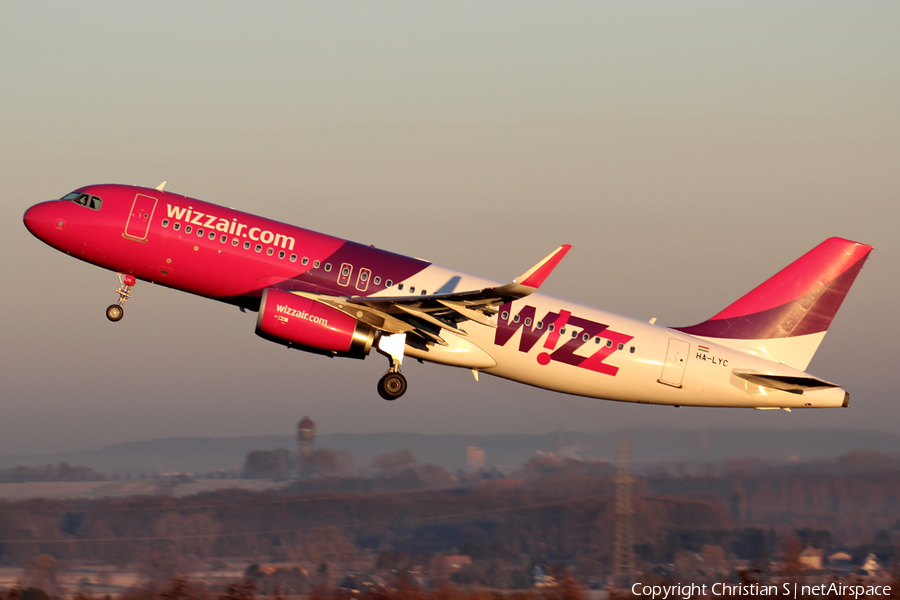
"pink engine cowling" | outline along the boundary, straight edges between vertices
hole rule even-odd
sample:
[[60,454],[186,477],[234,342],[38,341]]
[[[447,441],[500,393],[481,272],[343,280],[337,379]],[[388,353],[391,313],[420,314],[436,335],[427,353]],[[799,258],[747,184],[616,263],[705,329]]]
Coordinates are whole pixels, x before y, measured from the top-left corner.
[[328,355],[363,359],[369,352],[374,341],[375,329],[336,309],[311,299],[277,289],[270,288],[263,291],[257,321],[256,333],[264,338],[287,346]]

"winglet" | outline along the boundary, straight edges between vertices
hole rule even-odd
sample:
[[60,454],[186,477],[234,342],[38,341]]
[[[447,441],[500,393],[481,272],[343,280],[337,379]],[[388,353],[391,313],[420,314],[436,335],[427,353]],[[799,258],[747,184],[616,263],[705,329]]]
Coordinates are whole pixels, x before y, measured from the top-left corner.
[[159,184],[156,188],[159,191],[163,191],[165,186],[167,183],[167,181],[163,181],[163,182]]
[[561,246],[519,277],[513,280],[512,283],[536,289],[540,287],[545,280],[573,246],[566,244]]

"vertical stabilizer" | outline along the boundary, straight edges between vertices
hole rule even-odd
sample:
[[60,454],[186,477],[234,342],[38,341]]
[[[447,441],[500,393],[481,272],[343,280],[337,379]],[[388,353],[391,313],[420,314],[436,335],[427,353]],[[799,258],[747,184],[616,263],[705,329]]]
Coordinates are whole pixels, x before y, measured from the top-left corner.
[[871,251],[871,246],[835,237],[823,242],[772,277],[707,321],[693,326],[673,329],[762,356],[802,370],[806,369],[833,319]]

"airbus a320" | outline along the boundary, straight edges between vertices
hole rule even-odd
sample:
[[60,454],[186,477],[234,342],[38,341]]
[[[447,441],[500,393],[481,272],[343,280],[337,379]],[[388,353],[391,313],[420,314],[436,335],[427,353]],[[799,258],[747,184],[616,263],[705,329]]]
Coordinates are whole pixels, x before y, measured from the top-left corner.
[[538,387],[598,399],[662,405],[782,409],[849,406],[849,395],[841,386],[804,372],[873,247],[833,236],[706,321],[689,327],[665,327],[541,294],[538,289],[571,248],[564,244],[509,283],[496,282],[409,257],[183,196],[158,189],[106,183],[82,187],[58,199],[34,205],[23,215],[28,231],[51,247],[119,275],[118,301],[105,310],[109,321],[119,321],[139,279],[258,312],[256,334],[291,348],[333,357],[364,358],[374,349],[388,358],[389,368],[377,385],[378,394],[389,401],[401,397],[408,387],[400,368],[405,357],[469,369]]

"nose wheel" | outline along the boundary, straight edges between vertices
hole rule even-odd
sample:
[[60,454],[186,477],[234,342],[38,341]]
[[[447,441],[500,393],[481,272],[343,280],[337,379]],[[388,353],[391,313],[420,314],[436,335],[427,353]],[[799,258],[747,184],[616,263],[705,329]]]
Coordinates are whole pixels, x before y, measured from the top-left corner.
[[131,292],[136,282],[135,277],[131,275],[125,275],[117,273],[119,279],[120,285],[116,291],[119,295],[119,299],[117,303],[109,306],[106,310],[106,317],[112,322],[117,322],[123,318],[124,314],[124,310],[123,306],[124,302],[131,298]]
[[124,315],[124,311],[123,307],[118,304],[114,304],[109,306],[106,310],[106,315],[109,320],[113,322],[116,322],[122,319]]

